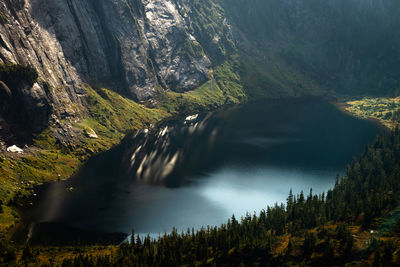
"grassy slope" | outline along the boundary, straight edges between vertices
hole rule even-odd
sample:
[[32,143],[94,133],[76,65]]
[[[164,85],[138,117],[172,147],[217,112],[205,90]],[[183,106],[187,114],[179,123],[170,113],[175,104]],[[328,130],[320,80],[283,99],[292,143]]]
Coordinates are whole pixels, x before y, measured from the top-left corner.
[[[165,110],[147,108],[106,89],[100,89],[96,91],[91,88],[87,88],[87,98],[90,116],[72,126],[80,133],[74,139],[74,145],[72,149],[58,144],[54,136],[54,129],[50,127],[37,136],[33,147],[25,149],[23,154],[15,154],[7,153],[0,156],[0,199],[3,204],[4,213],[0,214],[0,231],[15,223],[16,215],[11,207],[13,198],[31,194],[33,186],[45,182],[68,178],[77,171],[80,166],[93,154],[106,150],[117,144],[128,131],[143,128],[150,123],[154,123],[169,115]],[[100,138],[96,139],[88,138],[84,131],[89,128],[93,129]]]
[[346,102],[345,110],[356,116],[360,118],[367,119],[372,119],[376,120],[380,122],[389,129],[393,129],[399,125],[400,111],[400,97],[396,97],[394,98],[366,98],[359,100],[355,100]]
[[268,55],[267,51],[263,56],[247,55],[243,53],[241,55],[241,76],[247,93],[250,97],[257,98],[264,97],[271,98],[292,97],[296,97],[304,95],[322,95],[327,93],[327,91],[319,86],[308,76],[286,62],[273,55]]
[[215,67],[214,73],[210,73],[211,80],[198,88],[198,89],[181,94],[169,91],[170,92],[161,93],[158,99],[160,103],[159,107],[171,113],[183,113],[188,114],[197,112],[203,110],[212,110],[225,105],[229,105],[241,103],[247,101],[247,96],[244,90],[239,74],[240,64],[239,56],[235,55],[219,66]]

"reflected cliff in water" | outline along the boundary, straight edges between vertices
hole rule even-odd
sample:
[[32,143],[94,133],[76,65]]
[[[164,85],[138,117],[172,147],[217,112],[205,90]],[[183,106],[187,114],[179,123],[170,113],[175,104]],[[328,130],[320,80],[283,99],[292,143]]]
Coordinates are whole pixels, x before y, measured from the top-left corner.
[[151,184],[158,184],[173,187],[181,186],[186,182],[185,177],[195,171],[201,171],[201,165],[207,166],[207,159],[214,154],[216,137],[218,133],[218,125],[212,119],[211,114],[195,114],[184,119],[169,121],[162,126],[159,130],[150,131],[146,129],[135,134],[130,138],[134,140],[130,149],[127,149],[128,156],[124,160],[124,165],[129,166],[129,175],[139,182]]

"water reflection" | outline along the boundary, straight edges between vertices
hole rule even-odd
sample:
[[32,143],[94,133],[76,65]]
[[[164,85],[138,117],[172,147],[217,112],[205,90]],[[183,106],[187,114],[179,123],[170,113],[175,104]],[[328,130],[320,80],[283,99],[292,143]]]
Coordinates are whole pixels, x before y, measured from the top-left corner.
[[34,208],[25,215],[32,222],[56,222],[79,228],[110,232],[120,232],[129,233],[133,226],[138,233],[152,233],[156,235],[175,226],[179,229],[224,223],[234,213],[239,217],[247,212],[258,211],[277,202],[285,201],[290,189],[299,194],[301,190],[308,191],[311,187],[316,194],[332,187],[336,173],[343,172],[346,166],[380,130],[375,124],[350,117],[338,111],[331,105],[318,100],[294,100],[290,101],[253,103],[212,115],[204,114],[186,120],[183,118],[163,124],[159,129],[139,132],[129,137],[118,147],[91,160],[76,177],[70,180],[51,184],[42,188]]
[[211,114],[195,114],[184,119],[169,121],[158,130],[149,131],[144,130],[135,134],[131,137],[133,143],[128,153],[129,157],[129,174],[138,182],[149,184],[160,184],[170,186],[180,186],[186,182],[185,178],[186,170],[192,172],[196,169],[198,169],[197,164],[205,156],[213,153],[216,137],[217,139],[218,130],[214,123],[210,122]]

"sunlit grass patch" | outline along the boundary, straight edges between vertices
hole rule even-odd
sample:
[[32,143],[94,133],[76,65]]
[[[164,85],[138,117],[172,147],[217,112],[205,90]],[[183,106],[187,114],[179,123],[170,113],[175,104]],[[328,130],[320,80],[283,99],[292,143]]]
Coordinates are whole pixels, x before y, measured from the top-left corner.
[[384,125],[390,129],[393,129],[400,124],[400,97],[393,98],[365,98],[361,100],[348,101],[347,104],[346,110],[351,113],[358,117],[365,119],[375,119],[380,121]]
[[239,72],[240,65],[238,56],[234,55],[222,64],[216,67],[212,73],[210,73],[210,80],[201,86],[194,90],[183,93],[179,93],[170,91],[166,92],[161,92],[158,97],[159,107],[164,110],[172,114],[183,113],[187,114],[215,109],[224,105],[231,105],[241,103],[247,101],[247,97],[240,79]]

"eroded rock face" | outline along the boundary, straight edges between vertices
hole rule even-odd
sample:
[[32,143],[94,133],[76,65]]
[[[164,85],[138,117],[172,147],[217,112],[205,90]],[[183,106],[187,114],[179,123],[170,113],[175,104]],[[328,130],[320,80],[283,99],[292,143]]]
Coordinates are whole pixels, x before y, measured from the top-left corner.
[[[40,130],[57,121],[75,122],[87,114],[85,98],[85,83],[97,87],[106,87],[140,101],[150,100],[161,90],[172,90],[181,92],[193,89],[207,81],[211,66],[211,62],[196,39],[188,31],[190,6],[185,1],[163,0],[34,0],[24,1],[2,0],[0,4],[1,19],[0,24],[0,64],[9,63],[33,66],[37,71],[40,77],[33,86],[22,85],[17,88],[10,88],[12,98],[18,94],[19,101],[26,109],[24,120],[39,126],[35,130]],[[6,119],[13,117],[0,115],[7,124],[14,124]],[[7,96],[6,87],[2,86],[2,92]]]
[[[30,120],[40,114],[33,112],[29,106],[42,106],[47,105],[46,110],[52,109],[55,116],[64,119],[68,117],[73,117],[83,110],[83,96],[85,92],[79,75],[63,54],[63,50],[54,33],[43,28],[31,15],[33,1],[28,1],[24,4],[17,4],[16,1],[7,0],[0,2],[0,8],[6,18],[6,22],[0,25],[0,63],[8,63],[25,65],[29,65],[35,68],[39,75],[38,83],[31,85],[21,83],[12,86],[16,88],[10,88],[14,98],[19,97],[17,101],[24,104],[20,108],[21,111],[25,107]],[[47,115],[38,120],[48,120],[51,118]],[[66,110],[74,111],[72,113]]]
[[176,1],[166,0],[30,0],[20,7],[11,0],[0,2],[0,6],[7,18],[7,22],[0,26],[0,61],[26,64],[30,64],[38,69],[41,78],[49,82],[52,87],[62,89],[54,95],[56,105],[60,104],[57,99],[72,103],[82,104],[81,97],[85,93],[81,82],[89,83],[94,86],[106,86],[120,92],[141,100],[150,99],[156,92],[156,88],[160,85],[165,89],[184,91],[197,87],[207,80],[210,66],[210,61],[204,53],[189,57],[185,50],[187,46],[198,45],[196,39],[188,33],[186,20],[179,12],[182,7],[178,7]]
[[166,0],[156,0],[158,1],[144,0],[145,20],[146,25],[145,30],[146,38],[149,43],[150,49],[152,51],[153,59],[156,64],[161,81],[174,90],[179,91],[184,91],[193,89],[206,81],[210,65],[210,61],[204,53],[200,53],[194,57],[187,54],[188,46],[195,46],[199,47],[199,44],[193,35],[188,32],[185,19],[180,13],[185,7],[175,5],[176,1]]

